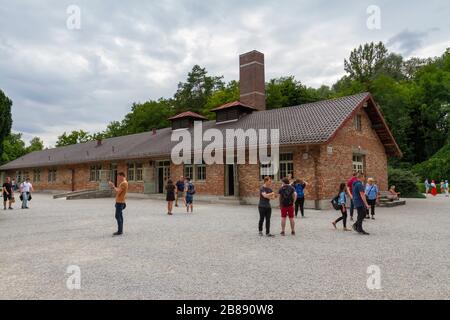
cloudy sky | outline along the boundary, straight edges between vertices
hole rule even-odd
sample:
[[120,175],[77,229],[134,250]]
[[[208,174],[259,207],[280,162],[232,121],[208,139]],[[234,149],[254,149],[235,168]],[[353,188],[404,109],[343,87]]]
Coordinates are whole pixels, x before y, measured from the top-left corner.
[[[238,54],[255,49],[266,54],[266,78],[293,75],[306,85],[317,87],[323,84],[330,85],[343,75],[343,62],[353,48],[362,43],[373,41],[385,41],[390,49],[407,57],[414,56],[425,57],[441,55],[450,44],[450,4],[448,0],[406,1],[347,0],[337,1],[322,1],[280,0],[276,1],[248,0],[197,1],[191,0],[90,1],[72,0],[36,1],[0,0],[0,87],[13,101],[13,130],[24,134],[26,140],[39,135],[47,146],[54,145],[58,135],[65,131],[82,129],[90,132],[101,131],[111,120],[121,120],[130,109],[131,103],[171,96],[194,64],[204,65],[211,74],[224,76],[226,81],[238,78]],[[75,4],[80,10],[80,29],[67,28],[67,20],[73,17],[66,9]],[[367,21],[374,23],[373,4],[380,9],[380,28],[368,28]]]

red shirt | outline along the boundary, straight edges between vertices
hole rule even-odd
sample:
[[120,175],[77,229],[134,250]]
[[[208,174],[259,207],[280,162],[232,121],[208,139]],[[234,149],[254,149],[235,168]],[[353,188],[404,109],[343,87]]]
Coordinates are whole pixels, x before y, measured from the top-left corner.
[[352,177],[347,183],[347,185],[350,190],[351,193],[352,187],[354,182],[358,180],[356,177]]

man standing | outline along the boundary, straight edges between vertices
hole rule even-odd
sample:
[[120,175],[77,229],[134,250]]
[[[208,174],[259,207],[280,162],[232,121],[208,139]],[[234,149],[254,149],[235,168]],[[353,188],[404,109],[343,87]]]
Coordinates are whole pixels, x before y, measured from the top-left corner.
[[6,204],[8,200],[9,204],[9,205],[8,209],[12,210],[12,200],[14,196],[14,192],[12,186],[10,177],[6,177],[6,180],[2,187],[3,199],[4,205],[4,209],[5,211],[7,209]]
[[115,217],[117,221],[118,227],[118,231],[112,235],[115,236],[119,236],[123,234],[123,211],[126,207],[126,203],[125,201],[128,188],[128,183],[125,176],[124,172],[118,172],[118,187],[115,187],[112,181],[108,182],[112,189],[116,192],[115,202]]
[[365,232],[362,225],[367,212],[369,208],[366,198],[365,193],[365,189],[363,185],[364,177],[363,173],[357,173],[357,180],[353,184],[352,190],[353,198],[353,204],[357,211],[357,221],[353,225],[353,229],[359,233],[365,235],[369,235],[369,233]]
[[286,177],[282,179],[283,186],[279,189],[280,199],[281,221],[281,225],[282,229],[281,236],[285,236],[286,218],[289,217],[291,229],[291,235],[295,235],[294,207],[294,205],[297,196],[294,187],[290,183],[289,179]]
[[180,179],[176,182],[176,188],[177,190],[176,195],[175,206],[178,207],[178,200],[181,199],[182,199],[184,206],[186,206],[184,195],[185,184],[184,177],[180,175]]
[[270,227],[271,211],[272,213],[271,207],[270,200],[275,199],[276,196],[272,189],[271,190],[272,181],[270,177],[266,176],[264,179],[264,183],[260,190],[260,198],[258,208],[260,216],[258,227],[260,236],[263,236],[263,225],[265,220],[266,236],[273,237],[273,236],[270,232]]
[[358,180],[356,176],[357,176],[357,172],[353,172],[352,177],[347,183],[347,193],[350,197],[350,220],[353,221],[354,205],[352,194],[353,187],[353,183],[357,181]]
[[187,182],[185,188],[185,194],[186,192],[185,201],[188,214],[189,212],[189,208],[191,211],[192,214],[193,212],[193,197],[195,193],[196,193],[194,184],[192,183],[190,178],[189,177],[185,179]]
[[25,181],[20,185],[20,191],[22,198],[22,209],[29,209],[28,204],[30,193],[32,191],[34,191],[32,184],[30,183],[30,179],[27,177]]

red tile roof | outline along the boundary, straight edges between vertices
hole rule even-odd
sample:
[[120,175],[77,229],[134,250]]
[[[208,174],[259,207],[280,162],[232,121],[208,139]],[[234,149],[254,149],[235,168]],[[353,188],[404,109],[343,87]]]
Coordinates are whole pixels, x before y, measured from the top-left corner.
[[234,107],[242,107],[253,110],[257,111],[257,109],[248,105],[246,105],[242,103],[239,101],[232,101],[234,102],[227,103],[218,107],[215,108],[211,110],[213,112],[229,108]]
[[184,118],[188,118],[188,117],[200,119],[207,120],[207,118],[194,112],[190,111],[186,111],[186,112],[181,113],[170,118],[167,120],[174,120]]

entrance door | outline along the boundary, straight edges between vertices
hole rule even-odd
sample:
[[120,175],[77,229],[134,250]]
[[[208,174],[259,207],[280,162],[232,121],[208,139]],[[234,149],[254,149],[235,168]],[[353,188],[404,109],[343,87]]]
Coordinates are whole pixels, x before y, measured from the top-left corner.
[[164,187],[167,181],[170,177],[170,161],[158,161],[157,166],[157,183],[158,181],[157,189],[158,193],[164,193]]
[[236,168],[234,164],[230,164],[232,165],[226,165],[226,180],[225,178],[226,187],[225,185],[226,196],[235,196],[235,168]]
[[117,187],[117,164],[111,164],[110,176],[110,180],[113,182],[116,187]]

